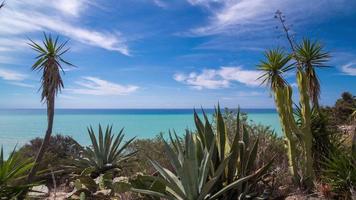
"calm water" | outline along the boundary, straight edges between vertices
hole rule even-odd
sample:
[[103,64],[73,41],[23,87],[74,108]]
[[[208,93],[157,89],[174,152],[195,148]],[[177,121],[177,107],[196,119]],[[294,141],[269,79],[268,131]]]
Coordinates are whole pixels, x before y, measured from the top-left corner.
[[[189,109],[134,109],[104,110],[92,109],[88,110],[66,109],[61,109],[56,111],[53,133],[60,133],[64,135],[70,135],[80,143],[86,145],[90,143],[86,128],[91,125],[96,129],[99,123],[103,125],[113,125],[114,130],[117,131],[125,126],[125,133],[127,138],[135,136],[142,138],[148,138],[153,137],[161,132],[168,132],[169,129],[174,129],[178,134],[183,134],[185,129],[194,129],[193,110]],[[13,149],[15,145],[21,146],[33,138],[44,135],[46,128],[46,111],[39,109],[28,109],[12,110],[0,110],[0,145],[2,145],[7,153]],[[242,111],[248,113],[249,119],[255,122],[270,126],[275,129],[278,134],[280,134],[280,127],[278,117],[275,111],[270,109],[250,109]],[[207,110],[210,115],[213,110]]]

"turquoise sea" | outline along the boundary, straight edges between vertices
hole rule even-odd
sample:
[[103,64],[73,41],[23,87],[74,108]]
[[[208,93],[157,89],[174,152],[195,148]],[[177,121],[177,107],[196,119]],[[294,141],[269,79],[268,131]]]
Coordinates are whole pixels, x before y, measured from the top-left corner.
[[[183,134],[186,129],[194,129],[193,109],[57,109],[55,117],[53,134],[59,133],[71,136],[83,145],[88,145],[90,141],[87,132],[87,127],[92,125],[95,130],[100,122],[103,126],[109,125],[113,125],[113,129],[118,132],[123,126],[125,129],[126,139],[135,136],[139,138],[148,138],[153,137],[162,132],[167,132],[174,129],[179,134]],[[42,109],[0,109],[0,145],[2,145],[6,153],[12,150],[16,145],[19,147],[35,137],[42,137],[46,129],[46,111]],[[247,109],[242,111],[248,114],[249,120],[266,125],[271,126],[279,135],[281,131],[277,114],[274,109]],[[205,111],[211,116],[213,109]]]

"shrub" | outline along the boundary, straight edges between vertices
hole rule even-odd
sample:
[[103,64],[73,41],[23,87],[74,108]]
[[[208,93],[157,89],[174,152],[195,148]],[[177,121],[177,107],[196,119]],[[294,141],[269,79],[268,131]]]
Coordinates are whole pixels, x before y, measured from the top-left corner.
[[164,167],[170,169],[171,169],[171,167],[169,159],[166,153],[165,154],[165,149],[164,144],[160,136],[157,135],[157,136],[151,139],[137,139],[131,143],[128,147],[128,151],[137,152],[135,156],[135,163],[134,161],[130,168],[128,168],[124,169],[126,175],[132,175],[136,173],[141,172],[147,174],[152,174],[156,171],[147,158],[150,158],[158,162]]
[[[49,169],[56,172],[55,174],[56,180],[58,184],[65,182],[69,178],[68,174],[72,173],[69,169],[67,170],[64,166],[72,164],[72,160],[79,156],[82,150],[82,148],[72,137],[68,136],[58,135],[54,135],[56,136],[51,136],[49,145],[45,153],[42,161],[39,165],[39,171],[41,171]],[[25,145],[18,150],[19,157],[22,159],[26,159],[30,158],[34,160],[39,150],[43,140],[42,138],[35,138]],[[43,178],[46,184],[50,186],[53,182],[52,175],[48,174]]]

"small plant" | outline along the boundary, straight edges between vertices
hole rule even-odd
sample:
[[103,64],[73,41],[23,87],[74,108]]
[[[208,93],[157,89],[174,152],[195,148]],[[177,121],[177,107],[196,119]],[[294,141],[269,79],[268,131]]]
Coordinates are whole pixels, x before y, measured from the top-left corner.
[[34,163],[29,159],[21,159],[17,153],[15,153],[15,148],[6,161],[3,153],[3,148],[1,148],[0,153],[0,199],[16,199],[23,191],[27,191],[35,184],[25,184],[26,176],[29,170],[33,167]]
[[352,195],[355,195],[356,190],[355,186],[356,182],[356,157],[355,153],[342,151],[338,150],[334,150],[329,158],[325,158],[323,174],[322,178],[324,182],[329,184],[334,192],[344,199],[352,199]]
[[109,170],[116,169],[123,166],[126,162],[133,158],[136,152],[128,152],[127,149],[128,145],[136,138],[132,138],[124,143],[123,140],[124,139],[123,128],[116,137],[112,132],[112,126],[107,126],[105,132],[99,124],[99,130],[98,137],[95,136],[95,133],[92,127],[88,128],[88,132],[91,140],[92,146],[84,148],[82,157],[75,162],[76,165],[82,169],[88,168],[93,169],[91,174],[94,178],[105,172]]

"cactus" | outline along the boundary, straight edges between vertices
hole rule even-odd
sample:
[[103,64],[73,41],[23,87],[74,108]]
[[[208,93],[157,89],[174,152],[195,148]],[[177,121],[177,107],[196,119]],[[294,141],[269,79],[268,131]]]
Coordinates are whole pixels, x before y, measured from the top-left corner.
[[297,80],[300,97],[300,101],[302,118],[302,124],[301,129],[303,133],[302,136],[302,142],[304,153],[304,158],[305,164],[304,175],[306,179],[305,183],[308,187],[312,186],[314,177],[313,165],[312,148],[312,142],[313,138],[311,128],[311,113],[310,102],[309,97],[307,92],[308,90],[308,84],[307,77],[303,71],[299,70],[298,69],[297,76]]

